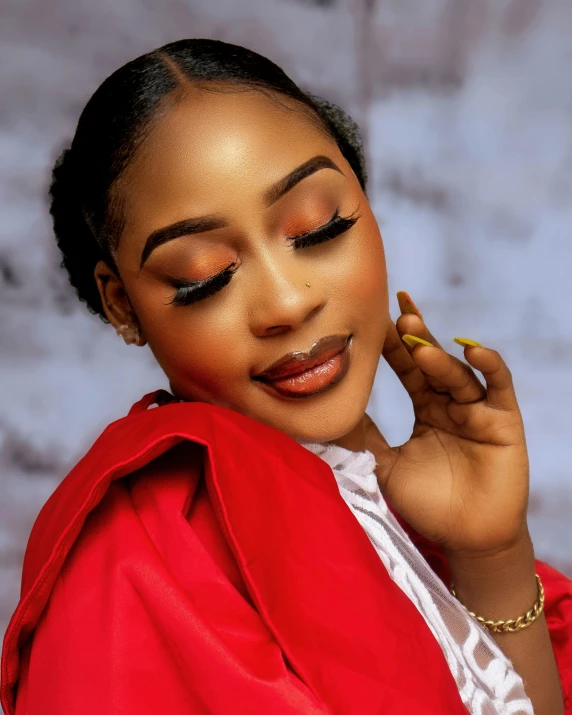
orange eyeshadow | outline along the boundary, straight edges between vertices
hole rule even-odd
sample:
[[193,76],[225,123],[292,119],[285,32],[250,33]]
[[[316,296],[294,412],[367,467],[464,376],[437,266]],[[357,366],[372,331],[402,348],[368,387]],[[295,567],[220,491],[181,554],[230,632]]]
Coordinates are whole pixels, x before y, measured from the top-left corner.
[[315,230],[329,221],[334,213],[334,207],[328,208],[324,205],[305,209],[301,208],[295,211],[290,212],[282,224],[284,235],[291,237]]
[[165,263],[165,270],[172,276],[180,278],[184,278],[192,282],[196,282],[210,278],[219,273],[233,263],[237,261],[236,253],[227,249],[212,249],[208,250],[192,252],[195,255],[190,255],[186,253],[180,256],[178,261],[174,255],[172,260]]

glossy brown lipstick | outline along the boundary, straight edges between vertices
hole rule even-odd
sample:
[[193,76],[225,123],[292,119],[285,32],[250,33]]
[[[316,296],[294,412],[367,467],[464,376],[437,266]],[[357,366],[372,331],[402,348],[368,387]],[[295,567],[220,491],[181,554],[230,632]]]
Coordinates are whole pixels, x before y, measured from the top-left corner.
[[297,351],[289,353],[281,358],[264,371],[253,376],[253,379],[259,381],[283,395],[291,397],[308,397],[322,392],[339,382],[345,375],[349,367],[350,357],[349,349],[351,344],[352,334],[327,336],[316,341],[308,353]]

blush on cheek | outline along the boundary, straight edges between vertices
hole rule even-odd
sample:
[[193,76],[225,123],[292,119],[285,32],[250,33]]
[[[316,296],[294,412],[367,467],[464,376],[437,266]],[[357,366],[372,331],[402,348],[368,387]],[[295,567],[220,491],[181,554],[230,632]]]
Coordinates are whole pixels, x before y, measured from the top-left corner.
[[376,225],[369,227],[363,226],[366,230],[354,244],[359,247],[347,261],[346,272],[348,290],[357,304],[364,306],[380,305],[387,296],[387,277],[384,248]]

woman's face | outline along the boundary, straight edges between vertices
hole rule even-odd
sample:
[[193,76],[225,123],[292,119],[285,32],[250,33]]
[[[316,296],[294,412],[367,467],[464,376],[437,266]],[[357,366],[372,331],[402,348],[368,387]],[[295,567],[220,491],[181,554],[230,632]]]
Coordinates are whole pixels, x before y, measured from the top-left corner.
[[[356,176],[336,146],[292,100],[279,98],[290,110],[257,91],[196,91],[163,117],[151,132],[118,187],[125,204],[126,223],[116,255],[120,281],[100,262],[95,273],[112,324],[126,323],[124,290],[133,308],[140,331],[169,380],[173,394],[184,400],[207,402],[227,407],[281,430],[299,441],[332,441],[353,448],[370,395],[389,320],[385,256],[378,226]],[[308,352],[316,341],[327,336],[350,337],[345,375],[329,380],[345,363],[339,355],[315,373],[312,380],[296,379],[273,385],[253,378],[291,351]],[[338,222],[316,243],[307,246],[293,239],[326,226],[337,212],[341,218],[360,216],[350,228]],[[182,286],[212,278],[231,266],[210,293]],[[189,225],[164,235],[151,246],[148,237],[183,221]],[[284,179],[304,165],[311,167],[284,184]]]

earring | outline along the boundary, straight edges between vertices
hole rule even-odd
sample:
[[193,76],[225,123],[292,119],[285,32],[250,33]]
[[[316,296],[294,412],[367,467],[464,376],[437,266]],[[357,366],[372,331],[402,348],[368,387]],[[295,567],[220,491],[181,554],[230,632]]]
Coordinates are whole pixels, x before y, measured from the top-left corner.
[[126,324],[122,324],[116,329],[116,333],[122,338],[126,344],[139,344],[139,339],[140,337],[138,328],[134,326],[130,326]]

